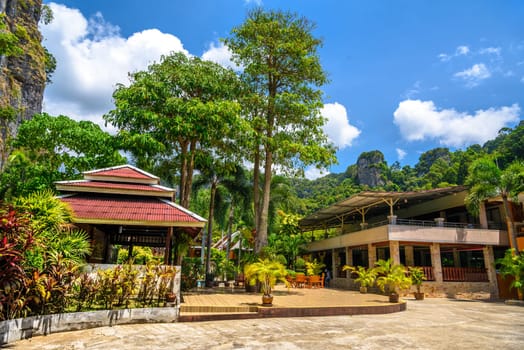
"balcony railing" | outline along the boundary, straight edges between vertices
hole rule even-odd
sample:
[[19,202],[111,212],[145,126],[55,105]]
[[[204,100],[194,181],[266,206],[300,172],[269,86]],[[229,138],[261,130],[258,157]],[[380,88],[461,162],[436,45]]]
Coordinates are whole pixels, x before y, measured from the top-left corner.
[[443,276],[443,280],[446,281],[484,282],[488,282],[488,276],[485,268],[480,268],[455,267],[454,267],[442,267]]
[[480,228],[480,225],[467,223],[444,222],[440,225],[434,221],[417,220],[403,219],[397,219],[397,225],[409,225],[429,227],[437,227],[460,228],[467,228],[476,229]]

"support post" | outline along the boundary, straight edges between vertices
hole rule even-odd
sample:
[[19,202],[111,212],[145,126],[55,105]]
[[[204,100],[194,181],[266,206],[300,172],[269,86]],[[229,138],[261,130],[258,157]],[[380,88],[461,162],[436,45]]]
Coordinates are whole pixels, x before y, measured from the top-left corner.
[[172,250],[171,243],[173,233],[173,229],[172,227],[168,227],[166,238],[165,246],[164,263],[166,265],[170,265],[171,255],[171,248]]
[[412,245],[408,245],[404,247],[406,263],[407,266],[415,266],[414,257],[414,248]]
[[390,255],[391,259],[392,259],[394,264],[400,264],[400,252],[399,241],[389,241]]
[[431,259],[435,281],[435,282],[440,283],[444,282],[443,281],[442,265],[441,261],[440,244],[434,242],[430,247]]
[[371,243],[369,243],[368,246],[368,262],[369,268],[373,268],[375,264],[376,260],[376,247]]
[[483,246],[483,252],[484,262],[488,277],[489,282],[490,298],[493,299],[498,299],[499,297],[497,279],[495,267],[494,262],[494,254],[492,246]]
[[[345,249],[346,255],[346,264],[350,266],[353,266],[353,261],[352,250],[350,247],[346,247]],[[349,278],[350,276],[350,272],[348,269],[346,272],[346,278]]]

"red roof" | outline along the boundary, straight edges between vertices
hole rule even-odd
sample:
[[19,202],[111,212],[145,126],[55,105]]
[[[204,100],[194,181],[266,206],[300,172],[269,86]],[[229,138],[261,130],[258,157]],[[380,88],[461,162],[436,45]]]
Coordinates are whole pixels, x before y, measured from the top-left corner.
[[117,189],[121,189],[139,191],[160,192],[169,191],[173,191],[175,190],[160,187],[153,185],[142,184],[122,183],[99,181],[80,180],[82,181],[66,181],[56,182],[57,185],[76,187],[95,188]]
[[113,177],[130,179],[153,180],[158,180],[158,177],[157,177],[142,170],[134,167],[130,165],[122,165],[109,168],[102,169],[85,172],[83,174],[92,177],[96,176],[105,177]]
[[100,196],[85,194],[77,194],[72,196],[66,196],[61,198],[62,201],[69,203],[74,212],[74,221],[80,223],[87,223],[96,222],[100,223],[129,224],[137,224],[146,223],[153,226],[175,226],[203,227],[206,220],[184,209],[169,201],[156,198],[123,196]]

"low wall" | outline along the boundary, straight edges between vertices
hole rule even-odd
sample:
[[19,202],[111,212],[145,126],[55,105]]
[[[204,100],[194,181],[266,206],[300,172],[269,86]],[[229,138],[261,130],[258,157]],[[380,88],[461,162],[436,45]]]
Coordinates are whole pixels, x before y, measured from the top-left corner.
[[[420,291],[425,293],[427,297],[463,298],[474,299],[487,299],[498,298],[490,293],[490,282],[445,282],[439,283],[431,281],[424,281]],[[352,290],[358,290],[359,286],[350,278],[335,278],[330,283],[331,287]],[[409,291],[402,293],[403,297],[412,294],[417,289],[413,285]],[[372,287],[371,292],[379,291]]]
[[179,305],[171,307],[145,308],[96,311],[35,316],[10,320],[0,322],[0,345],[6,344],[16,341],[42,335],[61,332],[107,326],[141,323],[167,323],[176,322],[179,317]]

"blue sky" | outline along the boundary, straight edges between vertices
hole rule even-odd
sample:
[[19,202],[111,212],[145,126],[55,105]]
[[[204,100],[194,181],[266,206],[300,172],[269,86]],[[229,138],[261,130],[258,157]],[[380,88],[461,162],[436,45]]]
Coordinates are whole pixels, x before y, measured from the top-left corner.
[[[324,40],[319,55],[331,82],[323,87],[325,108],[321,111],[328,121],[324,130],[338,147],[338,164],[327,171],[338,173],[355,163],[360,153],[377,149],[383,152],[389,165],[398,160],[402,165],[415,164],[422,152],[437,147],[462,148],[494,138],[501,127],[513,127],[522,119],[524,103],[524,1],[443,0],[357,1],[328,0],[286,1],[205,0],[199,1],[153,0],[148,2],[124,0],[79,0],[49,2],[54,12],[54,22],[41,28],[44,35],[44,43],[59,61],[51,84],[45,91],[44,110],[53,115],[64,114],[77,119],[86,119],[101,123],[101,116],[112,108],[111,95],[116,83],[127,83],[127,72],[146,69],[147,65],[172,51],[181,51],[228,65],[230,55],[219,39],[229,35],[231,29],[244,21],[247,11],[255,6],[293,11],[316,23],[314,35]],[[307,177],[318,177],[318,171],[310,170]]]

